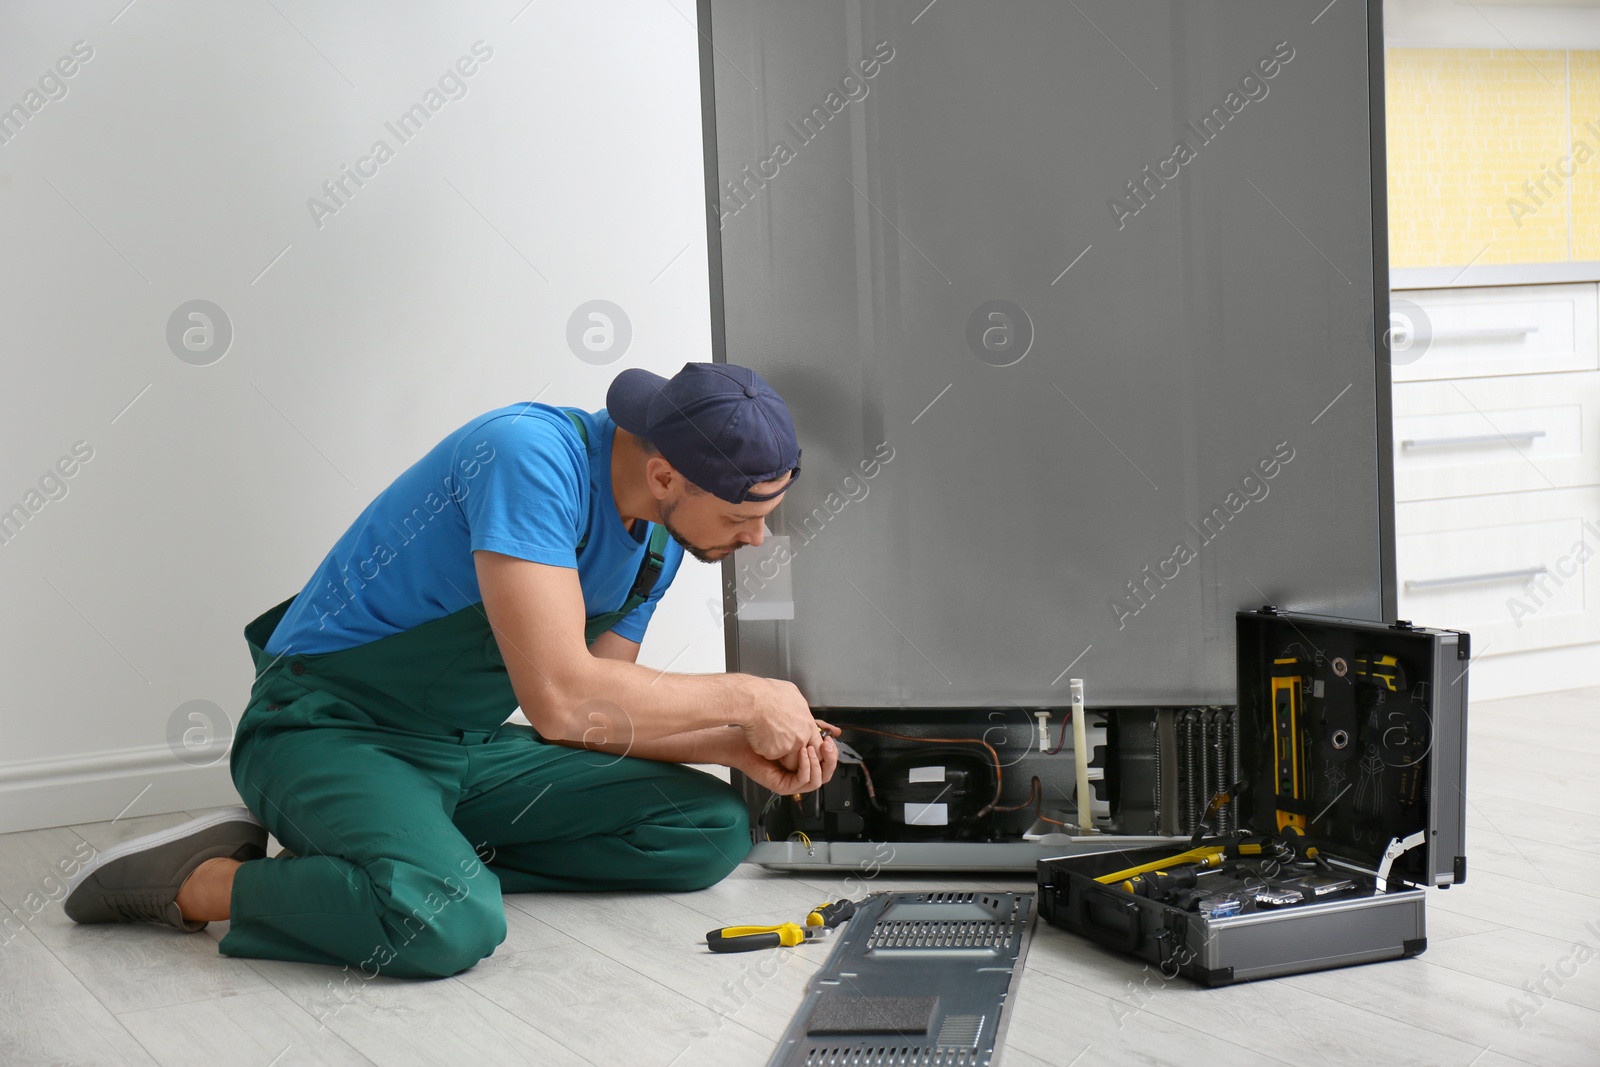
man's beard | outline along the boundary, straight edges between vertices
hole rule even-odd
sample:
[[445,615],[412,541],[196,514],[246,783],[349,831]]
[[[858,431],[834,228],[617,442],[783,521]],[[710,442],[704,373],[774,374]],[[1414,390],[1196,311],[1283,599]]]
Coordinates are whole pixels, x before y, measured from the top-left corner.
[[721,550],[725,552],[733,549],[737,546],[718,546],[708,550],[702,549],[691,542],[671,524],[670,517],[677,509],[677,503],[662,505],[660,523],[674,540],[687,552],[702,563],[718,563],[721,557],[712,557],[709,553]]

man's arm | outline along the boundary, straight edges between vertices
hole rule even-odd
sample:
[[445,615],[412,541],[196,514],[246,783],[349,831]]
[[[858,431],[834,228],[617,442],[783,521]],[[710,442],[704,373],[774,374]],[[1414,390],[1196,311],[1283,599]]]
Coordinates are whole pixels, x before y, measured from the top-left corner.
[[[609,742],[633,746],[710,727],[739,726],[748,746],[761,758],[779,761],[789,770],[803,771],[805,749],[821,750],[822,734],[805,698],[791,682],[742,674],[687,675],[656,671],[628,661],[591,654],[584,641],[585,608],[576,570],[480,550],[473,553],[483,604],[524,714],[546,740],[579,742],[590,748]],[[820,750],[810,754],[820,763]]]
[[636,664],[640,644],[618,634],[613,630],[608,630],[597,637],[594,643],[588,647],[592,655],[600,658]]
[[805,749],[798,769],[792,770],[756,754],[744,739],[742,730],[726,727],[711,727],[636,744],[625,742],[599,742],[595,743],[555,742],[567,746],[625,756],[671,762],[721,765],[740,771],[762,786],[784,795],[812,792],[831,779],[838,762],[838,752],[831,735],[824,737],[821,747]]
[[[834,730],[834,735],[825,736],[819,754],[820,777],[812,781],[798,771],[792,772],[754,753],[740,731],[723,727],[712,727],[637,744],[618,742],[581,747],[667,762],[714,764],[739,770],[773,791],[786,794],[810,792],[830,780],[838,763],[838,751],[832,740],[838,729],[823,723]],[[590,653],[597,657],[631,663],[636,663],[640,644],[608,630],[590,645]]]

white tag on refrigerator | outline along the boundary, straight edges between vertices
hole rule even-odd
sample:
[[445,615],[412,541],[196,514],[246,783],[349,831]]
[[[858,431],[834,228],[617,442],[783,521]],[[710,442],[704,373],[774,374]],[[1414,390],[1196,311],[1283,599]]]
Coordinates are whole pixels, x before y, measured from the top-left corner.
[[908,775],[908,782],[913,783],[936,782],[942,782],[946,780],[945,770],[944,766],[923,766],[910,768]]
[[907,802],[905,806],[906,824],[916,826],[944,826],[948,824],[947,803],[931,803],[927,804]]

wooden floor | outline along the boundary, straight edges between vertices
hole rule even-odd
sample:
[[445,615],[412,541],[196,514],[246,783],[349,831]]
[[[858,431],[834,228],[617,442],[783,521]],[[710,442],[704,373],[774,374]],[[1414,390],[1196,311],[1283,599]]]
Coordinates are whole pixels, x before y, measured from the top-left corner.
[[[56,863],[184,820],[176,813],[0,836],[0,899],[10,911],[0,946],[0,1064],[288,1065],[311,1064],[624,1064],[634,1066],[765,1063],[828,944],[731,956],[706,953],[702,937],[711,926],[795,919],[816,902],[864,889],[986,887],[1027,889],[1027,880],[942,880],[914,876],[845,881],[845,874],[801,878],[745,867],[714,888],[693,894],[512,895],[506,898],[510,934],[494,955],[455,978],[437,981],[366,979],[333,968],[223,957],[215,948],[226,924],[188,935],[152,926],[76,926],[63,917]],[[1419,958],[1207,992],[1045,926],[1036,930],[1001,1062],[1016,1067],[1074,1064],[1225,1064],[1556,1065],[1600,1064],[1600,689],[1474,704],[1470,718],[1469,877],[1465,885],[1430,894],[1427,951]]]

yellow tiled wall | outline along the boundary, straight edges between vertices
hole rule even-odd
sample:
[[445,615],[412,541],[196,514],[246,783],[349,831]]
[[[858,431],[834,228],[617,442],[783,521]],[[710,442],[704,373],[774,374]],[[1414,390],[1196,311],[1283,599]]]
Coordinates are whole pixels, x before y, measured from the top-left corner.
[[1579,168],[1572,181],[1571,200],[1571,222],[1573,238],[1572,258],[1581,261],[1600,260],[1600,52],[1591,51],[1569,52],[1570,70],[1572,130],[1574,152],[1580,139],[1596,154]]
[[1390,254],[1392,267],[1600,260],[1600,51],[1390,48],[1385,51]]

